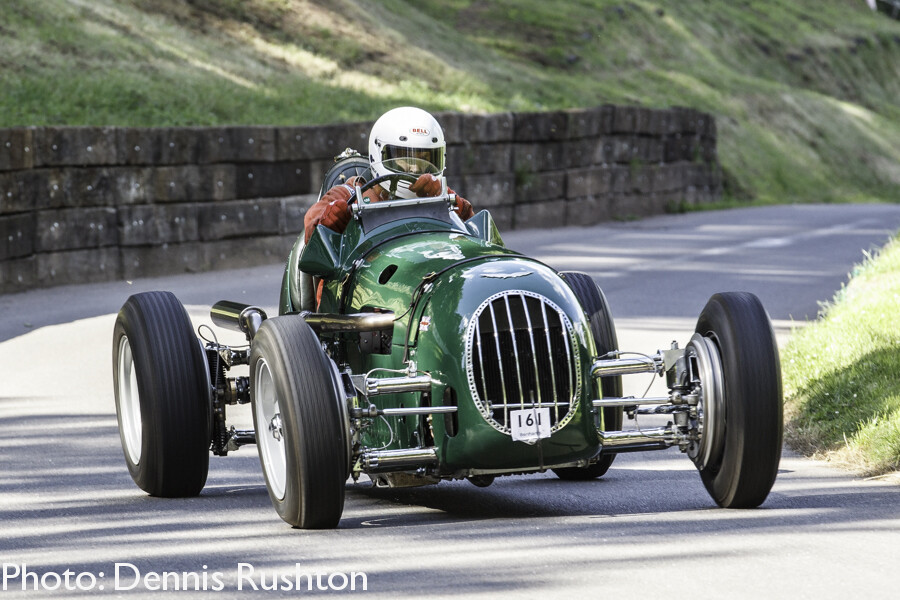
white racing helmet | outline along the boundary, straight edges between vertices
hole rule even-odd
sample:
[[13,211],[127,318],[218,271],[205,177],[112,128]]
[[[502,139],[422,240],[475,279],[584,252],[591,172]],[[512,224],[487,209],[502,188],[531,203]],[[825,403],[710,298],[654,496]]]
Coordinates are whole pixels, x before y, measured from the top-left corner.
[[[394,173],[406,173],[416,176],[426,173],[441,177],[445,167],[446,145],[442,129],[434,117],[426,111],[413,107],[399,107],[391,110],[382,115],[373,125],[369,139],[369,159],[373,178]],[[396,192],[399,197],[408,197],[415,196],[408,190],[409,182],[400,182]]]

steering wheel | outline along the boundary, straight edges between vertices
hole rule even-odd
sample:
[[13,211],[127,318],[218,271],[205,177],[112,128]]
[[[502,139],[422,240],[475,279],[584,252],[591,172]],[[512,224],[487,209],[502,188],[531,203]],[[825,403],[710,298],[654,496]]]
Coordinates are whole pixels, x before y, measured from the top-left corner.
[[[419,177],[408,173],[389,173],[372,179],[364,184],[360,188],[360,193],[362,194],[380,184],[387,181],[391,182],[389,192],[393,198],[397,185],[400,181],[407,181],[413,184]],[[357,200],[355,190],[348,201],[348,205]]]

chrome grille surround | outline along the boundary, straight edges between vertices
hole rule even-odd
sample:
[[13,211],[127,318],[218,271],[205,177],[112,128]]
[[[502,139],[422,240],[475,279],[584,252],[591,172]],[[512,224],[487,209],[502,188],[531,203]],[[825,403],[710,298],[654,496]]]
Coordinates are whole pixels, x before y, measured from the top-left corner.
[[[482,416],[494,429],[510,435],[509,411],[524,408],[550,408],[552,433],[565,426],[575,414],[581,390],[580,354],[572,323],[560,307],[542,295],[527,290],[508,290],[490,296],[479,306],[468,323],[465,341],[466,372],[471,394]],[[520,392],[524,389],[528,397]]]

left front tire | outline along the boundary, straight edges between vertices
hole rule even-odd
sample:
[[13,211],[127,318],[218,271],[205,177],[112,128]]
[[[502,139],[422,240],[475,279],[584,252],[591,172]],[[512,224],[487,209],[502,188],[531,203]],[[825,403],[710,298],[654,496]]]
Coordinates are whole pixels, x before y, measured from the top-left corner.
[[204,487],[208,473],[210,436],[210,392],[205,358],[186,311],[178,299],[170,292],[148,292],[131,296],[120,310],[114,327],[113,346],[113,368],[114,390],[120,436],[129,472],[138,487],[153,496],[170,497],[196,496]]

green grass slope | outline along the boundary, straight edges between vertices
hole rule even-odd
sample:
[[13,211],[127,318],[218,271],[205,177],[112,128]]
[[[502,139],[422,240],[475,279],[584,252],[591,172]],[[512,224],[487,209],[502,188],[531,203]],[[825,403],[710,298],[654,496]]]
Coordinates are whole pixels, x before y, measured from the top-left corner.
[[787,439],[791,445],[804,452],[821,455],[867,475],[878,475],[900,469],[900,318],[900,240],[894,240],[876,257],[856,269],[850,282],[827,307],[822,319],[794,333],[782,354],[787,419]]
[[863,0],[689,0],[675,3],[597,0],[333,0],[5,0],[0,6],[0,126],[59,124],[83,125],[290,124],[369,119],[398,104],[416,104],[432,110],[491,111],[552,109],[612,103],[635,103],[655,107],[687,104],[718,116],[720,159],[726,171],[726,192],[731,199],[765,201],[900,201],[900,23],[870,12]]

